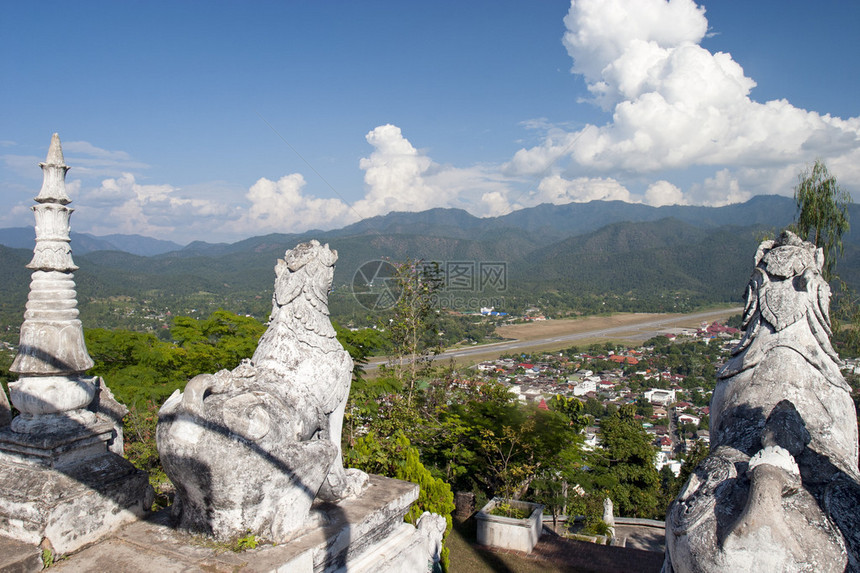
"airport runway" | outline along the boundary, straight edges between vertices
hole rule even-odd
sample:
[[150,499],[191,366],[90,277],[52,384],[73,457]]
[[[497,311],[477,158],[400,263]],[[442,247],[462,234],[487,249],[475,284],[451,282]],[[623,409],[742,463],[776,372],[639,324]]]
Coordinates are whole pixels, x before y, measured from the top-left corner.
[[[536,349],[560,349],[574,346],[577,341],[586,339],[645,340],[673,328],[698,327],[700,323],[707,322],[741,313],[743,308],[732,308],[686,314],[669,314],[644,318],[642,322],[638,322],[612,327],[600,327],[562,335],[555,335],[544,338],[525,340],[513,340],[464,348],[449,349],[438,355],[435,360],[463,359],[472,357],[477,360],[499,355]],[[373,370],[389,359],[383,357],[379,357],[371,360],[365,368],[366,372]]]

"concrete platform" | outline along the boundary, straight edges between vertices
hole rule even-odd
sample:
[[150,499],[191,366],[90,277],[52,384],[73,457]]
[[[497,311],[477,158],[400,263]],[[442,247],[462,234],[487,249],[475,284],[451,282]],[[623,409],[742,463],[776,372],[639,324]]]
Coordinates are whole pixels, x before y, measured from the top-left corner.
[[28,573],[40,571],[44,568],[41,558],[41,551],[32,545],[8,538],[0,536],[0,572],[5,573]]
[[88,547],[60,561],[51,568],[59,573],[114,571],[127,573],[234,572],[282,572],[301,573],[345,571],[384,571],[386,562],[394,558],[398,551],[414,546],[419,529],[403,522],[403,517],[418,495],[418,486],[411,483],[372,475],[368,489],[360,498],[346,500],[337,504],[319,504],[314,506],[310,527],[291,541],[282,545],[261,545],[254,549],[236,553],[204,536],[199,536],[172,529],[167,512],[156,513],[148,520],[131,524],[119,530],[116,535]]
[[643,550],[663,554],[665,551],[665,526],[661,527],[653,526],[630,524],[620,524],[616,523],[616,538],[620,541],[620,545],[624,547]]

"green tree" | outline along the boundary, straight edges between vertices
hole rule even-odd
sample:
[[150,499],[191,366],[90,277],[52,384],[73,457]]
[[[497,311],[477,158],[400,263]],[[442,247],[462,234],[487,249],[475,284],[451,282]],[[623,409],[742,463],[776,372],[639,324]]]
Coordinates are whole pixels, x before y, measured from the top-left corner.
[[797,214],[794,227],[801,238],[808,240],[823,249],[825,257],[824,277],[829,281],[833,278],[836,265],[837,255],[841,255],[843,251],[842,236],[850,230],[848,211],[848,206],[852,201],[850,194],[839,186],[835,177],[830,173],[822,160],[817,159],[811,168],[799,173],[799,182],[795,189],[794,197],[797,205]]
[[213,373],[223,369],[233,369],[243,360],[252,356],[262,335],[267,327],[253,317],[240,316],[219,308],[209,318],[202,320],[181,316],[175,317],[171,331],[171,335],[176,343],[185,351],[184,373],[188,379],[201,373]]
[[647,400],[641,396],[636,400],[636,413],[642,416],[646,419],[650,419],[653,414],[654,409],[652,404]]
[[557,516],[561,513],[566,513],[571,494],[578,498],[575,488],[570,487],[570,483],[575,483],[576,473],[581,465],[581,451],[582,437],[580,433],[587,423],[587,418],[583,411],[583,403],[575,398],[556,395],[548,402],[549,410],[560,413],[568,423],[568,430],[558,452],[544,459],[539,466],[535,478],[531,483],[532,493],[529,498],[544,505],[550,512],[554,519],[553,527],[557,527]]
[[695,433],[698,429],[698,425],[691,423],[693,422],[689,422],[683,424],[680,429],[683,434],[688,436],[695,435]]
[[534,477],[537,469],[533,454],[534,445],[527,438],[527,434],[534,431],[534,420],[526,420],[519,428],[515,429],[509,426],[503,426],[499,434],[488,428],[481,429],[480,447],[494,478],[497,493],[505,499],[519,499],[521,490],[525,489]]
[[400,296],[394,306],[394,313],[389,323],[388,328],[395,352],[396,372],[403,387],[407,389],[407,403],[411,404],[418,372],[422,365],[440,351],[439,331],[435,326],[438,316],[438,310],[435,304],[435,296],[443,286],[442,279],[438,264],[409,259],[404,262],[395,264],[396,273],[395,277],[400,291]]
[[[450,410],[460,415],[468,433],[462,437],[464,447],[475,454],[467,473],[468,478],[490,496],[497,495],[519,499],[536,475],[564,471],[578,461],[580,438],[577,428],[565,413],[543,410],[533,405],[523,406],[513,401],[506,403],[476,400],[471,400],[463,404],[452,404]],[[467,489],[466,484],[461,482],[459,489]]]
[[[842,236],[850,230],[848,206],[852,201],[850,194],[839,186],[837,180],[828,170],[823,161],[817,159],[812,167],[799,174],[799,182],[794,192],[798,210],[795,222],[792,227],[799,235],[823,249],[825,256],[824,279],[836,283],[835,304],[831,305],[831,318],[833,325],[833,338],[842,353],[853,355],[860,353],[860,305],[857,292],[835,274],[837,259],[843,252]],[[848,328],[842,328],[843,324],[852,325]]]
[[141,333],[122,330],[88,329],[84,331],[87,349],[94,361],[94,366],[88,373],[103,377],[119,401],[130,406],[150,402],[159,404],[176,389],[182,388],[187,380],[183,370],[185,356],[183,350],[170,343],[164,342],[151,333]]
[[568,494],[569,490],[568,483],[556,474],[545,471],[538,475],[531,485],[533,491],[530,498],[538,503],[543,504],[553,518],[553,530],[557,529],[559,515],[563,513],[568,505]]
[[598,419],[603,416],[605,412],[605,408],[597,399],[593,397],[589,397],[586,401],[584,405],[584,411],[586,414],[591,415],[594,419]]
[[631,405],[624,405],[616,412],[601,420],[602,448],[594,452],[585,460],[590,466],[590,471],[583,477],[591,483],[591,490],[607,489],[620,515],[639,517],[658,517],[658,494],[660,479],[654,464],[656,449],[652,444],[649,436],[635,418],[635,407]]
[[391,344],[377,329],[365,328],[354,330],[348,329],[333,321],[333,325],[339,342],[350,355],[353,361],[353,382],[363,380],[368,359],[377,351],[387,347]]
[[557,394],[546,403],[550,410],[562,413],[570,422],[570,424],[577,432],[585,427],[587,421],[584,416],[584,407],[582,402],[573,397],[567,397]]
[[175,318],[171,332],[176,343],[163,341],[151,333],[143,333],[124,330],[86,329],[84,334],[87,348],[95,363],[89,373],[104,377],[108,386],[115,392],[119,400],[129,405],[148,402],[159,404],[176,389],[183,388],[188,379],[202,373],[213,373],[223,369],[232,369],[244,359],[252,356],[260,337],[265,330],[265,326],[254,318],[240,316],[219,309],[204,321],[181,316]]

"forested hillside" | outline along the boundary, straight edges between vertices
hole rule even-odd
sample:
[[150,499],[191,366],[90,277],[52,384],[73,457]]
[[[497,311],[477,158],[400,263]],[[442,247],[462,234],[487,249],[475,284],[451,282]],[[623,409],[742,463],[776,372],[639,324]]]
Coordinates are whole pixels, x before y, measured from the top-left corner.
[[[658,208],[614,202],[539,206],[496,218],[478,219],[461,210],[435,209],[419,213],[392,213],[332,231],[257,236],[232,244],[193,243],[184,248],[152,256],[139,256],[116,250],[88,250],[93,244],[75,236],[71,245],[80,270],[75,273],[82,319],[87,326],[159,332],[169,325],[169,317],[176,314],[205,316],[220,308],[265,319],[269,309],[275,261],[289,248],[315,237],[339,251],[331,303],[334,316],[344,322],[367,324],[379,319],[357,304],[351,289],[357,271],[366,261],[419,259],[454,265],[464,263],[476,269],[483,263],[502,265],[506,280],[502,288],[488,291],[479,284],[443,299],[450,309],[463,312],[476,311],[482,306],[496,306],[496,310],[518,314],[531,307],[551,316],[611,311],[686,311],[711,303],[738,302],[750,272],[757,243],[765,236],[772,236],[790,222],[795,208],[791,198],[757,197],[744,204],[717,208],[675,206]],[[30,249],[0,247],[0,329],[9,341],[20,323],[29,282]],[[850,233],[846,237],[846,253],[840,263],[840,275],[850,284],[860,284],[860,249]],[[166,243],[155,241],[146,248],[164,247]],[[124,243],[121,237],[110,237],[114,244]]]
[[743,291],[752,268],[753,255],[765,229],[758,227],[723,227],[704,229],[671,219],[650,223],[617,223],[587,235],[570,238],[547,248],[536,256],[514,267],[512,282],[530,285],[535,289],[553,288],[586,293],[607,292],[634,297],[639,300],[662,296],[685,297],[704,303],[738,300]]

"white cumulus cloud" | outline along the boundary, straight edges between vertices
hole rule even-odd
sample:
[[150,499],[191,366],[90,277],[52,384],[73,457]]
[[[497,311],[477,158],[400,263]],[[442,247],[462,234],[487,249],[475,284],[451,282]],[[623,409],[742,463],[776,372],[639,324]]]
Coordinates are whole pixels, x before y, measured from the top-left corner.
[[233,209],[224,203],[207,199],[183,196],[180,190],[169,184],[144,184],[137,182],[135,175],[131,173],[123,173],[120,177],[104,179],[96,189],[82,190],[79,181],[71,181],[76,195],[80,189],[80,199],[76,202],[79,207],[75,220],[85,222],[89,232],[99,235],[115,233],[138,234],[155,237],[170,237],[179,240],[205,237],[212,229],[212,219],[222,220],[231,216]]
[[[477,215],[502,215],[511,210],[509,181],[494,167],[477,165],[464,168],[437,164],[425,152],[417,150],[396,125],[385,124],[374,128],[365,136],[373,151],[357,165],[364,172],[365,194],[352,205],[340,197],[316,196],[301,173],[291,173],[274,180],[260,177],[244,193],[221,182],[194,185],[187,189],[181,189],[170,184],[143,184],[133,172],[123,172],[119,176],[102,179],[96,187],[85,187],[76,179],[69,182],[75,192],[73,198],[81,209],[76,221],[95,234],[126,233],[172,238],[176,240],[227,240],[265,233],[292,233],[341,227],[355,221],[394,211],[419,211],[437,207],[461,207]],[[71,146],[78,151],[98,155],[98,148],[83,143]],[[122,155],[104,152],[106,158],[124,159]]]
[[437,197],[425,179],[433,165],[432,159],[417,150],[403,135],[400,128],[394,125],[386,124],[375,128],[366,135],[366,140],[375,149],[369,156],[360,160],[360,168],[365,171],[364,179],[367,189],[366,195],[356,203],[355,209],[363,217],[371,216],[391,211],[420,211],[445,203],[445,197]]
[[587,1],[578,0],[571,3],[571,8],[564,20],[566,28],[564,44],[574,61],[572,70],[585,77],[589,90],[606,109],[623,99],[629,99],[652,89],[659,81],[660,65],[669,49],[698,44],[707,32],[707,21],[704,16],[704,9],[687,0],[609,0]]
[[403,134],[398,126],[387,124],[372,129],[365,138],[374,150],[359,161],[359,168],[364,171],[365,194],[351,205],[340,198],[319,198],[305,192],[306,182],[301,174],[287,175],[275,181],[262,178],[252,186],[246,196],[251,206],[229,227],[236,232],[296,232],[315,228],[328,229],[393,211],[421,211],[437,207],[461,207],[479,215],[500,215],[511,210],[506,197],[509,192],[505,179],[492,169],[476,166],[461,168],[436,163],[424,152],[416,148]]
[[[747,189],[752,187],[761,188],[764,181],[755,181],[756,170],[744,170],[744,175],[733,174],[729,169],[721,169],[712,177],[708,177],[703,182],[692,186],[689,195],[696,203],[716,207],[734,203],[740,203],[749,200],[752,195]],[[783,184],[779,187],[785,189],[790,188],[796,182],[786,179],[789,170],[784,169],[782,176],[775,179]],[[773,178],[773,169],[766,169],[762,175]],[[746,181],[742,187],[741,178],[742,176]],[[779,189],[773,189],[772,194],[776,193]]]
[[650,205],[657,207],[667,205],[682,205],[686,203],[682,190],[670,182],[663,180],[650,184],[645,193],[645,202]]
[[249,190],[246,196],[251,205],[232,226],[238,232],[278,232],[285,233],[300,232],[315,228],[329,228],[345,223],[349,217],[349,208],[341,199],[331,198],[319,198],[302,193],[306,183],[302,174],[295,173],[286,175],[275,181],[264,178],[259,179]]
[[609,201],[614,200],[629,202],[634,202],[629,191],[615,179],[609,178],[589,178],[583,177],[570,180],[565,179],[558,175],[551,175],[541,180],[536,193],[531,198],[530,203],[543,203],[564,204],[572,202],[587,202],[597,200]]
[[[740,171],[766,169],[776,178],[786,169],[796,173],[817,157],[825,159],[849,187],[860,184],[855,160],[860,146],[860,120],[840,118],[794,107],[785,99],[758,103],[749,96],[756,83],[728,53],[711,53],[699,44],[709,29],[704,8],[689,0],[573,0],[565,21],[564,44],[573,61],[572,72],[583,76],[594,103],[613,113],[610,121],[603,125],[587,125],[575,131],[549,130],[543,144],[519,150],[506,166],[506,173],[548,177],[546,185],[556,186],[555,173],[561,172],[570,178],[579,174],[623,174],[660,178],[645,193],[645,201],[654,204],[701,202],[724,204],[765,191],[769,185],[745,186]],[[703,167],[714,168],[713,177],[684,191],[669,182],[671,172]],[[776,192],[790,194],[791,185]],[[550,175],[544,172],[553,165]]]
[[496,167],[478,165],[465,168],[437,164],[426,153],[415,148],[397,125],[385,124],[375,128],[366,135],[366,140],[374,149],[369,156],[361,159],[359,166],[364,171],[365,195],[353,205],[353,213],[361,218],[385,214],[391,211],[419,211],[439,207],[456,207],[465,209],[479,216],[504,214],[511,209],[506,197],[510,192],[510,184],[498,171]]

